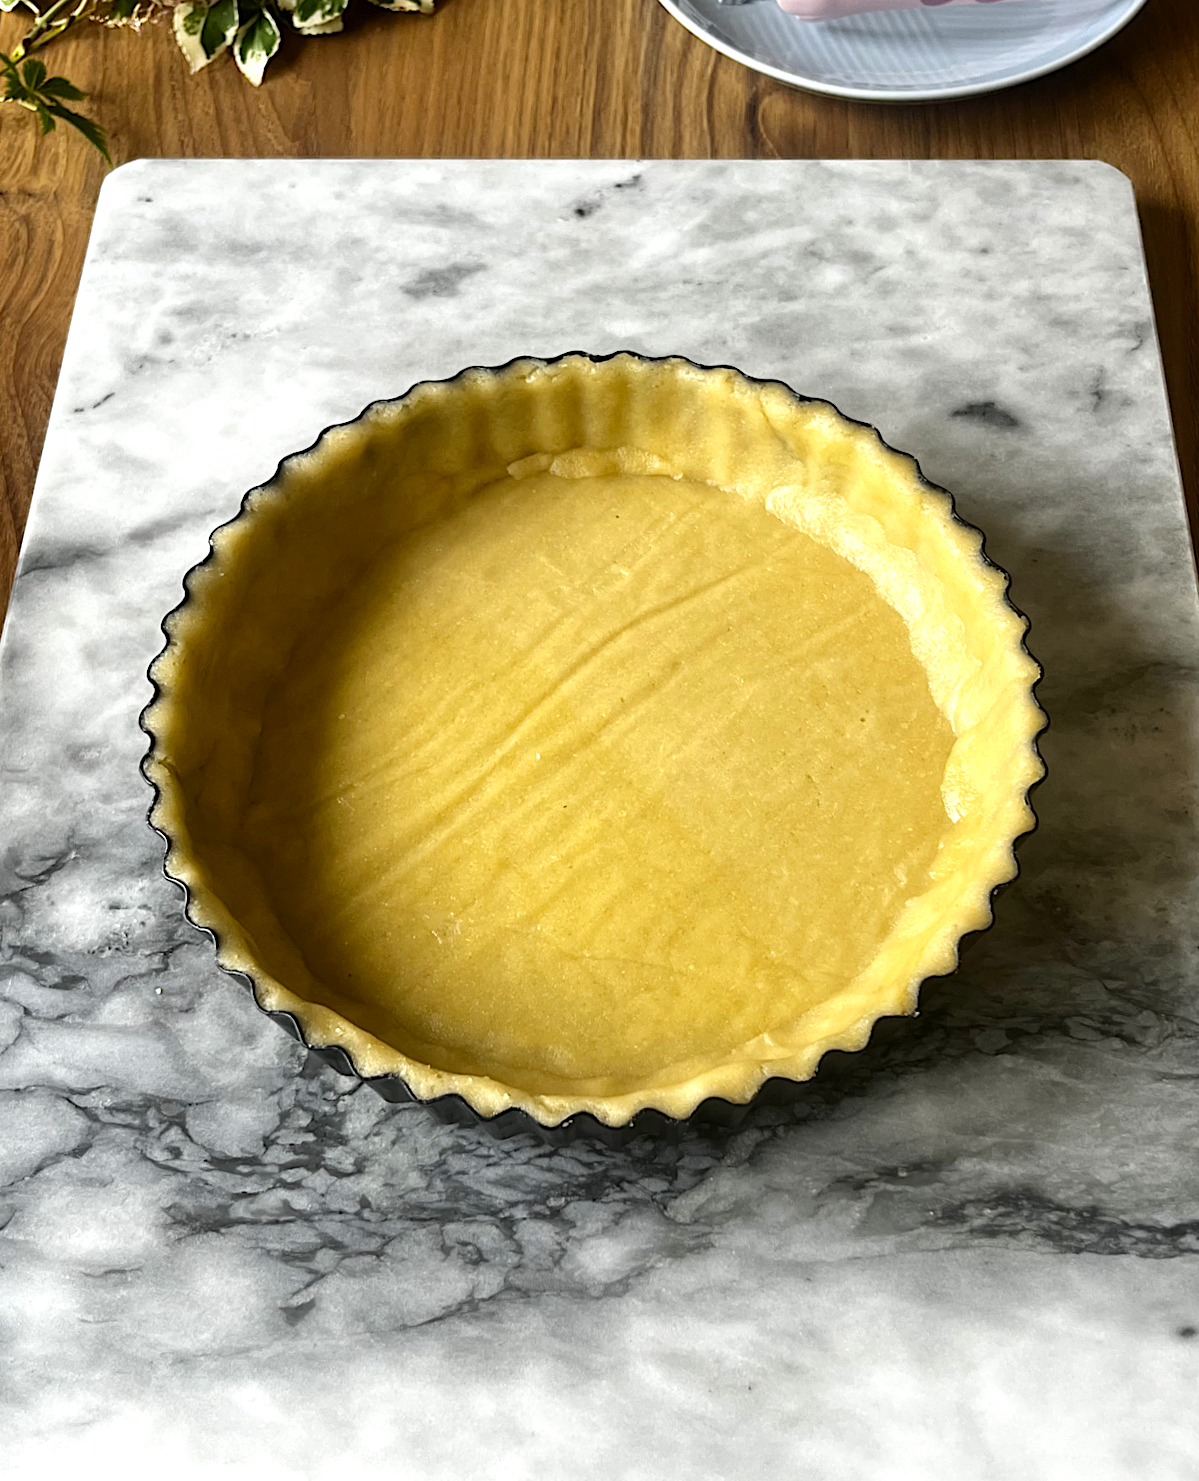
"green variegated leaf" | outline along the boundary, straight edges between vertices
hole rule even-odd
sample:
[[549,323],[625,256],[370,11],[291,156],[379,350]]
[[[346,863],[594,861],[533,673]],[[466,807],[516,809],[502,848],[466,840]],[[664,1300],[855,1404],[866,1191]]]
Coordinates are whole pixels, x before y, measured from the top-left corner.
[[269,11],[261,10],[251,16],[239,30],[234,46],[234,55],[237,65],[245,77],[255,86],[260,86],[266,65],[279,49],[281,37],[277,23]]
[[200,34],[201,46],[211,61],[232,44],[239,28],[238,0],[212,0]]
[[113,22],[121,22],[129,20],[134,14],[138,4],[138,0],[111,0],[104,19]]
[[238,26],[237,0],[216,0],[211,4],[197,3],[197,0],[185,0],[173,12],[173,28],[176,41],[187,62],[192,73],[197,72],[227,49],[237,34]]
[[17,5],[21,3],[21,0],[0,0],[0,12],[8,12],[16,8]]
[[431,14],[434,8],[434,0],[371,0],[371,2],[380,8],[395,12],[419,12],[425,14]]
[[208,64],[210,59],[204,51],[201,43],[200,36],[209,7],[203,3],[195,3],[191,0],[185,0],[173,10],[173,31],[178,46],[189,66],[189,70],[193,74]]
[[296,0],[292,15],[293,25],[304,34],[321,34],[342,28],[342,16],[348,0]]
[[292,14],[293,28],[301,35],[317,35],[334,33],[343,30],[343,21],[340,13],[328,20],[315,19],[303,22],[295,13],[301,0],[276,0],[279,8]]

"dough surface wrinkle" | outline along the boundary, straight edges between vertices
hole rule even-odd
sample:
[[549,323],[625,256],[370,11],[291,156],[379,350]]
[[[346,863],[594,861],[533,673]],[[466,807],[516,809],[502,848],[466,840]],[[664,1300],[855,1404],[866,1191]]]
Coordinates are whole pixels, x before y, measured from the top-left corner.
[[[267,701],[244,843],[317,978],[363,1003],[388,1036],[452,1042],[461,1054],[537,1084],[543,1074],[589,1080],[645,1077],[663,1062],[727,1052],[779,1020],[795,1017],[864,966],[901,905],[896,872],[927,874],[945,818],[939,788],[953,738],[906,643],[902,621],[849,564],[753,503],[693,481],[641,474],[579,475],[563,478],[546,469],[486,487],[468,505],[388,546],[304,644],[305,665],[289,672]],[[852,823],[858,852],[836,888],[820,876]],[[901,771],[885,799],[862,792],[880,769]],[[544,594],[547,562],[559,586]]]

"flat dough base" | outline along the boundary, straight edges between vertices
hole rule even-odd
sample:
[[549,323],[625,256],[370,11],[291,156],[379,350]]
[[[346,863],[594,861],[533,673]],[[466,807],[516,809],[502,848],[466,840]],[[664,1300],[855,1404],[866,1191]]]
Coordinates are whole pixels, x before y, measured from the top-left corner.
[[377,553],[365,573],[300,640],[267,705],[240,845],[258,868],[280,919],[336,1010],[395,1048],[442,1069],[500,1076],[533,1093],[618,1093],[691,1075],[784,1026],[846,986],[872,960],[907,900],[922,892],[948,820],[940,791],[954,735],[933,701],[904,624],[861,571],[759,505],[709,485],[656,476],[559,477],[547,472],[504,479]]

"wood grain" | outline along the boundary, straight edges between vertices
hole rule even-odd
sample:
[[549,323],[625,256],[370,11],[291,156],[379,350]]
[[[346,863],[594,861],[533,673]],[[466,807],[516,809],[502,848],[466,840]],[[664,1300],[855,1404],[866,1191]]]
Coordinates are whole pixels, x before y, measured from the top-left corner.
[[[1199,13],[1194,0],[1153,0],[1122,34],[1097,54],[1054,76],[990,97],[940,105],[881,107],[807,96],[749,72],[696,41],[653,0],[446,0],[433,18],[388,15],[363,6],[342,37],[288,40],[261,90],[249,89],[226,59],[190,79],[165,29],[130,33],[87,26],[53,44],[43,55],[90,94],[88,108],[108,127],[116,161],[148,156],[319,156],[1100,158],[1126,171],[1137,189],[1185,481],[1192,510],[1199,485],[1199,439],[1195,411],[1199,380]],[[63,129],[40,142],[23,110],[0,108],[0,604],[7,598],[103,166],[87,145]],[[13,14],[0,18],[0,49],[11,49],[27,24]]]

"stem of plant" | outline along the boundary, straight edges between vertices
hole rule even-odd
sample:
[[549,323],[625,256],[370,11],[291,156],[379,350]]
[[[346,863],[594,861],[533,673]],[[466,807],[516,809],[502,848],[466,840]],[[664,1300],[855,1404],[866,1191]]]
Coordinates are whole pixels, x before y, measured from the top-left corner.
[[[15,63],[63,33],[89,6],[92,0],[54,0],[44,12],[38,14],[30,30],[10,55]],[[63,19],[58,18],[73,5],[73,9]]]

